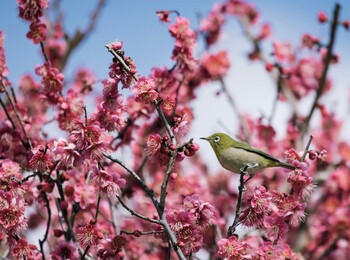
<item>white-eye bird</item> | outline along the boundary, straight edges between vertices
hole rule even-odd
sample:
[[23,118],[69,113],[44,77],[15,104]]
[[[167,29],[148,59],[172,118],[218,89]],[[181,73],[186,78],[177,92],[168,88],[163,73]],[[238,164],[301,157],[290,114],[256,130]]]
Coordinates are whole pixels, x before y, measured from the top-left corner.
[[209,142],[216,155],[217,158],[222,167],[232,172],[236,173],[240,173],[241,169],[245,169],[248,174],[253,175],[258,172],[266,168],[273,167],[281,167],[293,170],[296,168],[294,166],[284,162],[282,162],[270,155],[258,149],[253,147],[248,144],[237,141],[232,138],[228,135],[224,133],[215,133],[207,137],[199,138]]

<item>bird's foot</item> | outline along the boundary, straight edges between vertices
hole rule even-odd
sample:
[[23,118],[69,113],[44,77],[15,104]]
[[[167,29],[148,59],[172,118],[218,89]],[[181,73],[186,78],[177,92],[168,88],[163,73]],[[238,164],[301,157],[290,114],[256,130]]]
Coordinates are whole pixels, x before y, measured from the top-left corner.
[[256,175],[254,174],[250,174],[247,172],[249,168],[250,169],[260,166],[259,165],[259,164],[254,162],[253,163],[249,163],[245,165],[245,166],[240,169],[240,172],[245,175],[249,175],[249,177],[244,181],[244,185],[246,183]]

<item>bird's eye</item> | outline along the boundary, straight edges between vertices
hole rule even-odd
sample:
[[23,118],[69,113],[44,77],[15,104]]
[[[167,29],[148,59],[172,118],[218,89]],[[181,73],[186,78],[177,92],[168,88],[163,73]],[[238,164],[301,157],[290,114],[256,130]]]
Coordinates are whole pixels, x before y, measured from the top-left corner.
[[220,141],[220,137],[218,136],[217,135],[214,139],[215,144],[216,143]]

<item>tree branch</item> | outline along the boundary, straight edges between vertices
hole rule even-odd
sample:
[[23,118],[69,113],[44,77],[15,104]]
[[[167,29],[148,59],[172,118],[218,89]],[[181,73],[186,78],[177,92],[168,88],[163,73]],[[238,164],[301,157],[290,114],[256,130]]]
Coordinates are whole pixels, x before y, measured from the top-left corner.
[[110,53],[120,62],[125,71],[131,75],[134,79],[136,82],[138,79],[135,74],[132,73],[130,68],[129,67],[125,62],[123,58],[114,50],[113,49],[109,44],[106,44],[105,46]]
[[147,217],[135,212],[135,211],[128,207],[118,195],[117,198],[118,200],[124,208],[132,214],[130,215],[133,215],[143,220],[153,223],[157,224],[161,224],[159,220],[152,219],[148,217]]
[[102,9],[105,4],[105,0],[99,0],[94,10],[93,11],[91,16],[89,20],[89,23],[87,27],[84,31],[78,30],[76,31],[74,36],[72,38],[68,39],[67,50],[65,54],[62,58],[60,64],[60,71],[63,71],[68,60],[71,54],[81,42],[89,36],[89,35],[94,29],[96,25],[97,21],[98,18],[101,13]]
[[239,190],[238,196],[236,204],[236,208],[235,217],[233,223],[229,228],[227,234],[227,238],[232,237],[230,236],[234,235],[236,228],[238,225],[239,218],[241,211],[241,207],[245,181],[244,182],[244,177],[248,168],[250,167],[248,163],[245,167],[240,169],[240,183],[238,188]]
[[327,46],[327,53],[326,57],[324,61],[324,66],[314,101],[312,106],[306,119],[305,120],[302,131],[302,139],[307,132],[308,132],[310,124],[310,122],[316,107],[317,107],[319,98],[322,96],[326,84],[328,69],[329,71],[329,66],[333,55],[333,51],[336,35],[336,31],[338,26],[340,9],[341,9],[340,5],[337,3],[335,6],[333,13],[332,26],[331,24],[330,37],[329,42]]

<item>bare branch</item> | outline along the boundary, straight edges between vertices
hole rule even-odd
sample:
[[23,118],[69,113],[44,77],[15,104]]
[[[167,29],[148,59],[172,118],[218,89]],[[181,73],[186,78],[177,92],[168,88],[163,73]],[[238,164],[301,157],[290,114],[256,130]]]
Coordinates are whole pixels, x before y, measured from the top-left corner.
[[329,42],[327,46],[327,53],[326,57],[324,61],[324,66],[314,101],[312,106],[306,119],[305,120],[302,131],[302,139],[304,136],[308,131],[310,124],[310,122],[316,107],[317,107],[319,98],[322,96],[326,84],[328,69],[329,71],[329,66],[333,56],[333,51],[336,35],[336,31],[338,26],[339,16],[340,10],[341,8],[339,4],[336,4],[334,9],[332,23],[330,33],[330,37]]
[[159,220],[152,219],[148,217],[147,217],[135,212],[135,211],[128,207],[118,195],[117,198],[123,207],[133,215],[143,220],[153,223],[157,224],[161,224]]
[[246,171],[250,166],[248,163],[244,168],[240,169],[240,183],[238,188],[239,190],[238,196],[236,204],[236,209],[235,216],[233,224],[229,227],[227,234],[227,238],[232,237],[230,236],[234,235],[236,228],[237,227],[239,223],[239,219],[241,211],[241,207],[244,189],[244,184],[250,179],[249,177],[247,181],[244,181],[244,177],[247,173]]
[[65,54],[62,58],[60,64],[60,68],[61,72],[64,68],[71,54],[81,42],[89,36],[94,29],[96,25],[99,16],[105,4],[105,0],[99,0],[95,8],[92,13],[90,20],[89,18],[89,23],[87,27],[84,31],[78,30],[76,31],[74,36],[68,40],[68,45],[67,50]]

